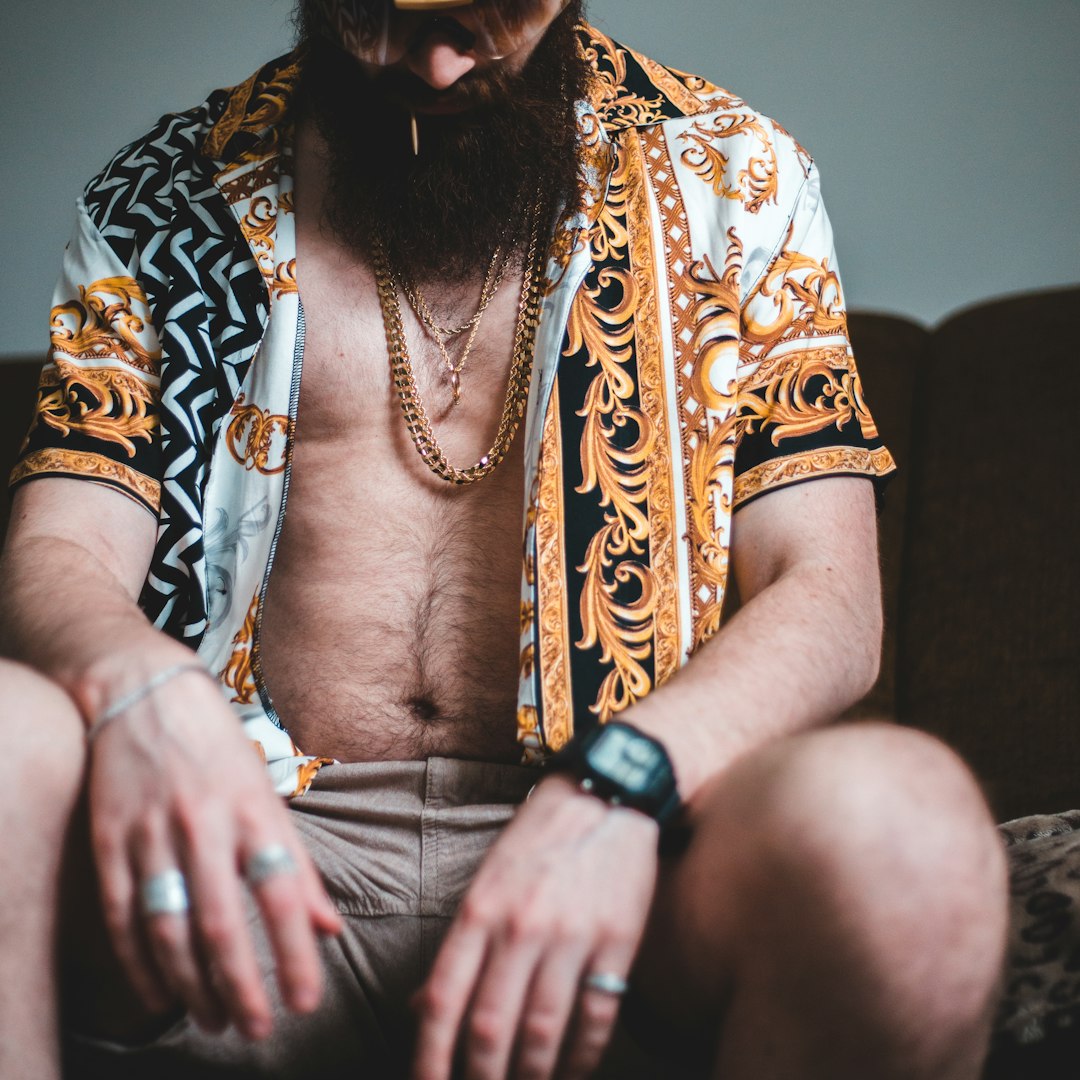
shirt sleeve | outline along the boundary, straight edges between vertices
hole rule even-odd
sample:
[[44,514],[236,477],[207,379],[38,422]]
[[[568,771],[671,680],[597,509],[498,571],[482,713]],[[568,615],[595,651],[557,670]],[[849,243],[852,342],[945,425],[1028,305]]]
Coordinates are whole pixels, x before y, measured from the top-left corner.
[[736,507],[774,488],[825,476],[856,475],[872,478],[879,485],[896,468],[868,410],[847,334],[845,305],[837,268],[831,227],[821,199],[817,166],[811,166],[775,255],[744,301],[742,313],[743,347],[739,366],[734,498]]
[[158,413],[161,349],[144,290],[94,226],[80,197],[75,231],[67,247],[50,314],[50,349],[41,373],[32,423],[9,481],[14,486],[40,477],[61,476],[84,479],[114,487],[156,515],[160,501],[160,454]]

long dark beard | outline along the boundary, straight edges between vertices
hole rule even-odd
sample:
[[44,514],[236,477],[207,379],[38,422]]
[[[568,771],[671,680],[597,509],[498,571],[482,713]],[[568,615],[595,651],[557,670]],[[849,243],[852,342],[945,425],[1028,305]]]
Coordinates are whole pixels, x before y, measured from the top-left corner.
[[304,53],[298,98],[301,113],[314,120],[326,146],[328,176],[327,223],[345,244],[361,252],[369,252],[374,231],[380,232],[392,262],[414,280],[437,278],[456,283],[483,273],[497,244],[518,249],[526,243],[533,205],[539,197],[546,208],[575,204],[579,197],[577,129],[574,105],[584,92],[587,71],[573,28],[581,13],[581,0],[575,0],[551,26],[520,74],[509,74],[499,69],[469,73],[455,88],[455,96],[470,106],[465,112],[448,115],[419,115],[420,154],[414,157],[406,102],[421,104],[433,91],[409,72],[389,67],[372,77],[338,47],[314,32],[302,1],[297,20]]

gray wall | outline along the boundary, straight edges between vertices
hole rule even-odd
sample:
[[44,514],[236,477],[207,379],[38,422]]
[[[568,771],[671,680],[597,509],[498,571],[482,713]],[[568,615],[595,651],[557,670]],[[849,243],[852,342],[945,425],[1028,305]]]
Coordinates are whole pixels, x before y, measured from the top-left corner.
[[[776,0],[760,5],[713,0],[592,0],[590,14],[605,30],[667,62],[715,80],[781,121],[819,159],[851,306],[903,313],[930,322],[959,307],[991,296],[1080,280],[1080,63],[1080,1],[1070,0]],[[143,132],[162,112],[197,104],[211,87],[239,82],[264,59],[288,48],[292,0],[55,0],[45,6],[10,0],[0,16],[0,191],[0,272],[5,307],[0,357],[43,349],[48,306],[60,253],[72,222],[72,203],[83,183],[125,142]]]

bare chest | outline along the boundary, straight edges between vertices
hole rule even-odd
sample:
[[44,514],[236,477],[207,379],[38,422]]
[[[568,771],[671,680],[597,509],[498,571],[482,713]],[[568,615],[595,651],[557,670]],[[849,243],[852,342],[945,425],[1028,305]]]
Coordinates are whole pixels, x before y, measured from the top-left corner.
[[[440,755],[513,760],[517,674],[523,480],[519,438],[496,472],[474,485],[455,487],[434,476],[417,452],[391,379],[383,320],[371,267],[330,243],[298,208],[298,276],[306,323],[302,377],[287,508],[264,610],[259,644],[262,671],[280,717],[303,751],[352,761]],[[461,401],[453,407],[446,361],[404,303],[402,313],[417,390],[439,443],[453,465],[472,465],[489,450],[504,402],[516,311],[513,285],[498,293],[486,312],[461,378]],[[432,308],[447,299],[432,291]]]

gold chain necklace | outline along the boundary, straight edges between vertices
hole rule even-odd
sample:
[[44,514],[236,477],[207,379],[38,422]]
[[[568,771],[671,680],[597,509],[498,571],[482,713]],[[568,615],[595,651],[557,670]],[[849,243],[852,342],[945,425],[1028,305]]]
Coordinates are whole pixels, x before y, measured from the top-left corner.
[[534,206],[514,340],[511,369],[499,427],[491,447],[475,465],[461,469],[450,464],[433,433],[415,383],[394,278],[390,271],[383,240],[377,233],[372,246],[374,271],[386,335],[393,382],[399,397],[405,423],[419,455],[431,471],[445,481],[458,485],[473,483],[489,475],[505,458],[524,414],[532,371],[534,343],[541,299],[543,251],[539,242],[540,202]]
[[456,336],[474,327],[480,319],[496,293],[502,281],[509,262],[509,253],[504,258],[501,246],[497,246],[492,256],[481,292],[480,302],[477,310],[471,318],[457,327],[445,327],[435,322],[427,302],[420,289],[409,282],[398,272],[393,273],[401,290],[405,295],[417,317],[433,335],[448,337]]
[[[508,258],[503,259],[501,246],[497,246],[486,273],[477,310],[469,320],[460,326],[452,328],[446,328],[435,322],[425,299],[419,288],[408,283],[398,271],[390,270],[396,286],[403,292],[414,312],[433,338],[449,375],[452,393],[451,406],[458,405],[461,397],[461,375],[476,340],[481,318],[497,292],[506,269]],[[470,331],[456,363],[452,360],[447,344],[447,339],[466,331]]]

